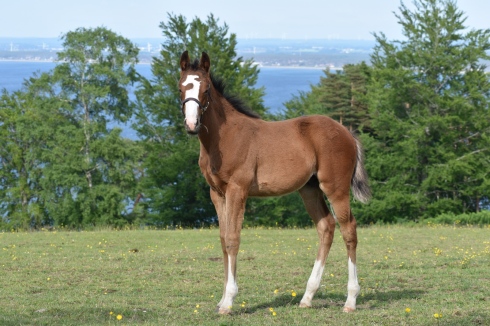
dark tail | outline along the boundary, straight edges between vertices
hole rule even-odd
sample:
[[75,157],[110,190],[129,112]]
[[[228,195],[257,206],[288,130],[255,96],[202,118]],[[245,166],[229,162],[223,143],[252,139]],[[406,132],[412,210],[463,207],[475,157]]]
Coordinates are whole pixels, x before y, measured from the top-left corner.
[[352,177],[351,184],[351,189],[353,194],[356,199],[363,203],[367,203],[371,197],[371,190],[369,186],[367,173],[364,166],[363,162],[364,158],[362,146],[358,138],[353,134],[356,143],[357,155],[357,160],[355,170]]

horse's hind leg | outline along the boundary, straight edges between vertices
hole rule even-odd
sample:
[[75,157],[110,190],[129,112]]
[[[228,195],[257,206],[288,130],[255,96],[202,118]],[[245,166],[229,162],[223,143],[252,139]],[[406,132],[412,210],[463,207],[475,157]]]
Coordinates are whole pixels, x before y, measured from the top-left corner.
[[341,194],[340,196],[329,196],[329,199],[332,205],[334,215],[340,225],[341,233],[347,249],[348,259],[348,296],[343,309],[344,312],[350,312],[356,310],[356,299],[360,291],[360,288],[357,277],[356,260],[357,236],[356,225],[356,221],[350,209],[349,192]]
[[320,242],[316,259],[313,269],[308,281],[305,293],[300,303],[300,307],[311,307],[311,302],[314,295],[319,287],[324,268],[325,262],[332,244],[335,227],[335,221],[332,215],[329,211],[324,199],[323,193],[318,186],[318,182],[316,179],[312,179],[306,186],[299,190],[301,196],[308,212],[316,226]]

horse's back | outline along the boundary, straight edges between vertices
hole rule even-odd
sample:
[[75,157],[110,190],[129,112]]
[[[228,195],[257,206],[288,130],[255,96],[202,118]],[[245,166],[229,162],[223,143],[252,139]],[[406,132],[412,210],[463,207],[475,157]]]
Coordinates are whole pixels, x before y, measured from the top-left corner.
[[314,151],[316,155],[321,155],[340,154],[344,152],[355,153],[355,140],[351,133],[342,125],[329,117],[321,115],[313,115],[309,116],[304,116],[276,122],[264,122],[264,127],[258,133],[263,135],[261,142],[272,145],[280,150],[285,150],[285,147],[294,149],[299,147],[308,150]]

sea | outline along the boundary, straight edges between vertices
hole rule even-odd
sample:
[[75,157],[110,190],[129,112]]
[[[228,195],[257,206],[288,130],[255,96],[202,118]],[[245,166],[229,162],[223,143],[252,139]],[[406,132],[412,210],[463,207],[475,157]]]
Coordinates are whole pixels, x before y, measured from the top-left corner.
[[[260,67],[260,71],[256,87],[264,87],[265,91],[264,100],[264,104],[269,110],[269,112],[276,114],[281,112],[285,109],[284,103],[303,92],[307,92],[311,90],[311,85],[317,85],[320,81],[320,77],[324,76],[324,70],[318,68],[276,67]],[[11,92],[21,89],[24,80],[32,76],[37,72],[47,72],[54,68],[56,64],[54,62],[34,61],[0,61],[0,90],[6,89],[7,91]],[[138,72],[147,78],[152,78],[151,67],[149,64],[138,64],[137,67]],[[122,136],[135,139],[136,137],[135,132],[128,126],[120,126],[123,130]]]

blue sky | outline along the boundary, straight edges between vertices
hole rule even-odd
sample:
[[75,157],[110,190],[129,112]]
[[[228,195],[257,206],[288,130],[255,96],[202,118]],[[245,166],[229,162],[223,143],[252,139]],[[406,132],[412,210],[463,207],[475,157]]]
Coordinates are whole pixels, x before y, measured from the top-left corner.
[[[79,27],[91,27],[104,26],[128,38],[144,37],[161,38],[159,23],[166,20],[167,13],[182,14],[190,21],[197,16],[204,19],[211,13],[223,23],[228,23],[230,33],[235,33],[238,38],[276,38],[303,39],[308,38],[373,39],[372,33],[382,31],[391,39],[401,39],[400,28],[393,13],[398,12],[399,0],[272,0],[144,0],[49,0],[45,1],[33,0],[11,0],[2,2],[0,6],[0,37],[58,37],[62,34]],[[459,0],[457,6],[469,16],[466,25],[471,28],[482,29],[490,28],[490,0]],[[413,1],[409,0],[404,2],[410,6]]]

